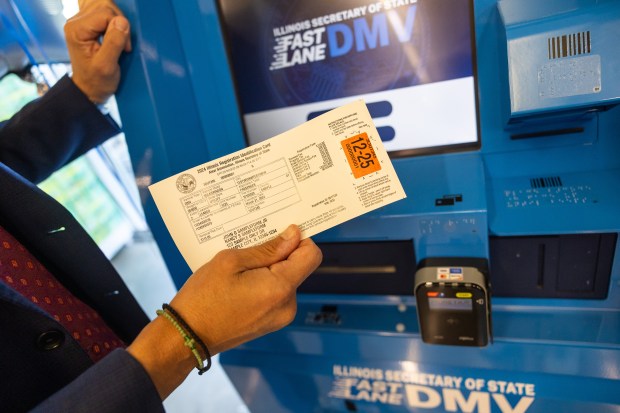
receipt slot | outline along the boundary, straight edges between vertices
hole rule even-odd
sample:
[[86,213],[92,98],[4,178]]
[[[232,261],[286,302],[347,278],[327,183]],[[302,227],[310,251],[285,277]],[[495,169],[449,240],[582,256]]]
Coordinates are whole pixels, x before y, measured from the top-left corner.
[[415,275],[415,293],[418,317],[422,338],[425,343],[436,344],[485,347],[491,339],[491,326],[490,295],[486,272],[483,267],[468,266],[465,262],[460,265],[453,260],[435,263],[431,265],[431,260],[426,260],[426,266],[420,268]]

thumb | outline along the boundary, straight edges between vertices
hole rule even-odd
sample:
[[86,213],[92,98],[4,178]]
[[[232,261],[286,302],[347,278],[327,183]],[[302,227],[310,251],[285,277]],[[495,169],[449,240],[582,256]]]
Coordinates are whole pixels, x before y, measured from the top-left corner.
[[102,59],[103,62],[117,62],[120,56],[123,51],[131,52],[130,29],[129,21],[123,16],[115,16],[110,22],[107,28],[100,48],[97,54],[97,58]]
[[262,244],[252,247],[238,250],[237,262],[243,267],[242,271],[269,266],[285,259],[295,250],[299,244],[301,236],[300,229],[295,225],[290,225],[286,230],[273,239]]

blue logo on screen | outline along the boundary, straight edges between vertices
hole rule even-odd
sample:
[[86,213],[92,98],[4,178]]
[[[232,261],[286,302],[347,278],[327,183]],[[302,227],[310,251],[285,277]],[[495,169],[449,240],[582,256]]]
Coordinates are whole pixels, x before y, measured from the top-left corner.
[[361,18],[353,20],[353,27],[342,23],[333,24],[327,27],[327,37],[330,57],[337,57],[349,53],[354,46],[356,51],[360,52],[370,49],[374,49],[379,46],[384,47],[389,45],[389,40],[388,21],[394,32],[401,43],[408,42],[411,38],[413,30],[416,8],[415,6],[411,6],[407,11],[404,24],[395,13],[390,14],[388,19],[388,14],[384,13],[377,14],[372,16],[370,24],[365,18]]
[[[413,5],[408,7],[404,19],[394,10],[373,14],[370,18],[360,17],[352,20],[352,24],[342,23],[332,23],[330,19],[325,18],[331,15],[311,19],[291,25],[275,28],[273,32],[275,43],[273,49],[273,59],[270,66],[270,70],[277,70],[324,60],[328,57],[333,58],[343,56],[354,50],[360,52],[390,45],[391,32],[400,43],[409,42],[412,37],[417,6]],[[367,6],[358,7],[357,13],[363,16],[367,13]]]

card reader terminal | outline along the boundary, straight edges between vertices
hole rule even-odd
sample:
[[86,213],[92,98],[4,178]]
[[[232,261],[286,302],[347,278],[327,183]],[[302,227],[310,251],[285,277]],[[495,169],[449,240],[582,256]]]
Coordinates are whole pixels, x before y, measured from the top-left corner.
[[452,260],[451,265],[438,265],[422,267],[415,273],[415,286],[414,291],[416,299],[419,325],[423,341],[432,344],[438,344],[468,346],[486,346],[491,339],[490,294],[486,271],[476,267],[458,266]]

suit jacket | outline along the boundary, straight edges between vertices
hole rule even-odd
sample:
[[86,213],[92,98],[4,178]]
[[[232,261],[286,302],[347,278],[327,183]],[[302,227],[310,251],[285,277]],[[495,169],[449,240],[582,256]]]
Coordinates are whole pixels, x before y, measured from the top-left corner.
[[[74,294],[93,308],[126,343],[130,343],[148,322],[147,317],[109,261],[86,232],[68,211],[33,184],[44,179],[57,169],[119,132],[118,127],[111,118],[103,115],[74,84],[68,77],[63,77],[46,95],[27,106],[0,127],[0,224],[19,240]],[[96,364],[65,329],[56,320],[2,282],[0,284],[0,411],[12,412],[28,410],[51,412],[86,411],[90,412],[107,411],[114,412],[163,411],[163,406],[151,379],[139,363],[126,350],[116,350]],[[52,339],[59,347],[44,345]],[[65,231],[53,231],[63,226]]]

